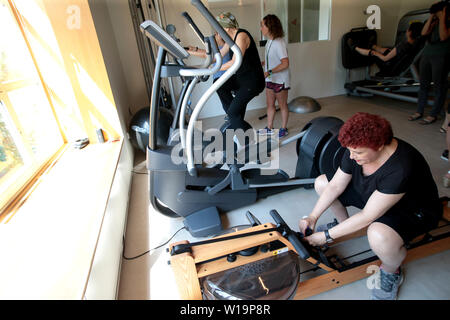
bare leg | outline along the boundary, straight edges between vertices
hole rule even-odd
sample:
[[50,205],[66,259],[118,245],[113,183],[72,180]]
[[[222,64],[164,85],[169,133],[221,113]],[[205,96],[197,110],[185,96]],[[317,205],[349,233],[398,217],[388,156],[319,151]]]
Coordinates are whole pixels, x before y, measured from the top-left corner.
[[289,115],[289,111],[287,102],[288,96],[288,90],[283,90],[280,92],[275,94],[278,105],[279,106],[282,118],[282,128],[287,128],[288,119]]
[[268,122],[267,120],[267,125],[269,129],[273,129],[273,123],[276,111],[275,104],[275,98],[276,100],[275,92],[271,89],[266,88],[266,92],[267,110],[267,116]]
[[446,113],[446,117],[445,117],[441,126],[441,128],[446,129],[447,129],[448,124],[449,120],[449,113]]
[[[338,222],[340,223],[345,220],[349,217],[348,213],[346,209],[341,203],[339,200],[335,200],[330,207]],[[328,180],[325,174],[324,174],[315,179],[315,189],[318,194],[321,195],[325,188],[328,183]]]
[[388,48],[384,48],[376,45],[374,45],[373,44],[372,49],[380,53],[384,53],[387,49],[388,51]]
[[367,56],[368,56],[370,51],[369,49],[365,49],[357,47],[356,46],[355,50],[362,55]]
[[381,267],[388,273],[395,273],[398,269],[405,258],[407,253],[403,240],[397,232],[390,227],[382,223],[374,222],[369,226],[367,236],[371,248],[380,259],[382,263]]

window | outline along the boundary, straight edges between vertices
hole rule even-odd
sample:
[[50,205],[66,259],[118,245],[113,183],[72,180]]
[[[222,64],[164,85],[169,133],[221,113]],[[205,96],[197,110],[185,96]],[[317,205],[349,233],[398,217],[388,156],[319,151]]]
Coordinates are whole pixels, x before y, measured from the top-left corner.
[[6,30],[0,39],[0,176],[0,220],[2,220],[1,213],[14,197],[58,151],[64,143],[59,126],[46,94],[24,37],[7,0],[0,0],[0,30]]

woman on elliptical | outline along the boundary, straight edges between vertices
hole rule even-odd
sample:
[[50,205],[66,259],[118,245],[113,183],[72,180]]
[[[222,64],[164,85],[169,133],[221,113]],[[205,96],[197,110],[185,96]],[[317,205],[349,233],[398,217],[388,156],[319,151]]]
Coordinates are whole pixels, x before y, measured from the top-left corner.
[[[262,67],[256,44],[252,37],[248,31],[240,28],[236,19],[229,11],[218,15],[216,18],[219,23],[234,41],[240,49],[243,57],[242,64],[235,74],[229,79],[223,85],[217,92],[221,101],[224,110],[231,124],[231,129],[244,128],[245,126],[243,123],[247,106],[250,101],[264,90],[265,86],[265,81]],[[220,70],[224,71],[230,68],[234,63],[236,58],[230,49],[229,45],[225,43],[221,50],[222,57],[231,52],[231,60],[223,64]]]
[[[334,222],[317,227],[316,232],[304,239],[314,246],[320,246],[367,227],[367,236],[370,247],[382,262],[379,273],[380,285],[371,290],[371,300],[393,300],[397,298],[398,289],[404,279],[400,267],[407,254],[405,245],[414,238],[436,227],[442,213],[442,206],[439,200],[438,191],[429,167],[421,153],[408,143],[393,136],[391,125],[387,120],[379,116],[366,113],[358,113],[353,116],[341,127],[338,138],[342,146],[346,148],[340,166],[330,181],[324,174],[315,180],[315,190],[320,196],[311,213],[300,220],[299,225],[300,231],[305,234],[307,228],[314,230],[317,220],[329,207],[336,218]],[[349,217],[346,207],[355,206],[361,210]]]

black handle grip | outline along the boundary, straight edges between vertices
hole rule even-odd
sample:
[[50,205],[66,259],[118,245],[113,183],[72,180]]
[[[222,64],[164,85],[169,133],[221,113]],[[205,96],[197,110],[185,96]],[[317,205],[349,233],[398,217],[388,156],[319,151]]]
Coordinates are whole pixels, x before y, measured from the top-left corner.
[[287,237],[288,241],[292,244],[295,249],[300,257],[305,260],[309,258],[310,256],[309,252],[306,249],[295,234],[296,233],[290,232],[292,233],[288,233]]
[[205,37],[204,36],[198,27],[190,16],[187,12],[183,12],[182,15],[188,22],[191,26],[193,29],[197,34],[203,43],[205,41]]
[[309,252],[307,251],[296,235],[289,227],[282,218],[276,210],[272,210],[271,209],[270,214],[279,227],[281,227],[283,232],[282,231],[283,236],[287,238],[288,240],[293,246],[301,258],[305,260],[309,258],[310,256]]
[[246,216],[251,225],[254,226],[261,225],[261,222],[249,211],[247,211],[246,214]]
[[204,5],[200,0],[191,0],[191,4],[194,5],[207,20],[219,34],[222,38],[229,46],[230,48],[234,46],[234,42],[221,26],[210,12]]
[[272,210],[271,209],[270,214],[274,220],[277,224],[283,226],[287,226],[287,224],[285,222],[276,210]]
[[217,46],[217,44],[215,40],[215,37],[213,36],[209,36],[211,37],[205,38],[209,40],[209,45],[212,51],[213,56],[214,55],[220,52]]

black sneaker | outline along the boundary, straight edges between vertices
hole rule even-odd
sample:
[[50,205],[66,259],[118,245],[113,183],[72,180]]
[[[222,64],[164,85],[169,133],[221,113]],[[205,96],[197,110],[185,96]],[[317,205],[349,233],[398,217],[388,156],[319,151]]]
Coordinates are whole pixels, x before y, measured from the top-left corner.
[[442,159],[446,161],[448,161],[449,154],[449,150],[446,149],[446,151],[445,149],[441,156],[441,160]]

